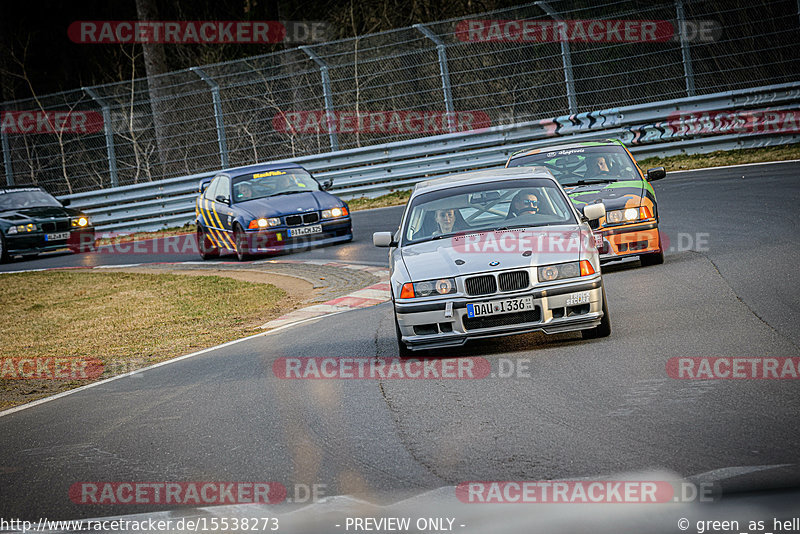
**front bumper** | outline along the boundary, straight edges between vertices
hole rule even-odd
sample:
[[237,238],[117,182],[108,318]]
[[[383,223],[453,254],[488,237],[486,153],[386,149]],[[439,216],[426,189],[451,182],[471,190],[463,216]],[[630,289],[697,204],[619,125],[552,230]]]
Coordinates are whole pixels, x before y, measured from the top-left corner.
[[616,227],[610,227],[593,230],[597,239],[602,234],[602,244],[597,243],[601,263],[612,261],[643,254],[661,252],[661,244],[657,221],[647,223],[640,223]]
[[58,250],[68,248],[75,252],[90,252],[93,248],[95,237],[95,233],[94,228],[88,227],[70,231],[67,239],[51,241],[47,240],[47,234],[41,231],[8,235],[4,236],[9,255],[28,254],[34,254]]
[[[253,253],[274,253],[306,248],[310,245],[320,246],[350,241],[353,237],[351,217],[347,217],[342,219],[321,221],[322,229],[321,233],[303,235],[296,237],[289,237],[289,227],[279,227],[267,230],[248,230],[245,235],[247,235],[249,251]],[[292,229],[303,227],[292,227]]]
[[[602,277],[598,275],[585,279],[521,291],[474,297],[460,297],[424,302],[406,303],[395,301],[394,306],[402,339],[410,349],[426,349],[459,346],[472,339],[508,335],[536,331],[552,334],[581,330],[598,326],[603,316]],[[481,324],[474,321],[467,321],[467,304],[527,296],[533,296],[534,311],[488,316],[486,324]],[[589,303],[569,306],[567,300],[575,293],[589,292]],[[446,317],[448,302],[452,302],[452,317]]]

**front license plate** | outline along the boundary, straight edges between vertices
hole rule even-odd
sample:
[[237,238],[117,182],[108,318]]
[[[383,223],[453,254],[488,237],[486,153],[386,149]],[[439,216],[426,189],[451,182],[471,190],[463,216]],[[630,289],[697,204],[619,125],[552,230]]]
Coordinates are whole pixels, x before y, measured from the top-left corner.
[[566,302],[566,306],[570,306],[588,303],[590,302],[590,293],[591,292],[587,291],[580,292],[570,293],[567,298]]
[[518,298],[477,303],[467,304],[467,314],[469,318],[508,313],[531,310],[535,308],[532,295]]
[[289,236],[292,237],[321,233],[322,233],[322,225],[314,225],[310,226],[289,229]]
[[594,232],[594,239],[596,248],[601,249],[603,248],[604,244],[603,236],[602,232]]
[[69,237],[70,233],[68,232],[60,232],[62,233],[46,234],[45,237],[45,241],[54,241],[67,240]]

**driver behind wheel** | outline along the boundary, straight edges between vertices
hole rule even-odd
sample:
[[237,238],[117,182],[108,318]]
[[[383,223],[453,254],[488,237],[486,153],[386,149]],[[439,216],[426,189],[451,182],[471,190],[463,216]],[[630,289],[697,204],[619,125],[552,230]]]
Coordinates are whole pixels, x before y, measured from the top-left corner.
[[531,191],[521,190],[516,194],[512,200],[507,219],[515,218],[525,214],[537,214],[539,211],[538,197]]

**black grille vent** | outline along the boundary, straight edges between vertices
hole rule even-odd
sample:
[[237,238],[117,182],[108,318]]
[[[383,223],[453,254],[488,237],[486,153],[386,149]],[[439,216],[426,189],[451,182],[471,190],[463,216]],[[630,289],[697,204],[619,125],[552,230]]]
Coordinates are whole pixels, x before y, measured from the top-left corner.
[[529,285],[529,273],[526,271],[513,271],[502,273],[498,276],[500,291],[513,291],[527,288]]
[[540,310],[538,307],[533,310],[506,314],[489,316],[472,318],[464,317],[463,322],[465,330],[472,330],[476,329],[489,328],[519,324],[540,322]]
[[497,287],[495,277],[492,275],[485,275],[465,279],[465,284],[466,290],[468,295],[484,295],[493,293],[497,291]]
[[318,212],[312,212],[299,215],[290,215],[285,217],[285,221],[287,226],[297,226],[303,224],[309,224],[314,223],[319,221],[319,216]]
[[70,230],[70,225],[69,221],[57,221],[55,222],[49,222],[43,223],[41,224],[43,232],[62,232]]

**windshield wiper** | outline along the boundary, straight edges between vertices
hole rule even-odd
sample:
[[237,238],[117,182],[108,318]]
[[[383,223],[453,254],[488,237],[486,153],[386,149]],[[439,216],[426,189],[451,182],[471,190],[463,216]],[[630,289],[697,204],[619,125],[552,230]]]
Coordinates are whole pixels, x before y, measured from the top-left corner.
[[575,182],[569,182],[560,184],[564,186],[583,185],[587,185],[595,183],[613,183],[617,181],[613,179],[597,178],[590,179],[582,179]]
[[267,195],[267,197],[271,197],[284,195],[304,192],[306,191],[302,191],[295,190],[291,191],[285,191],[269,195]]

